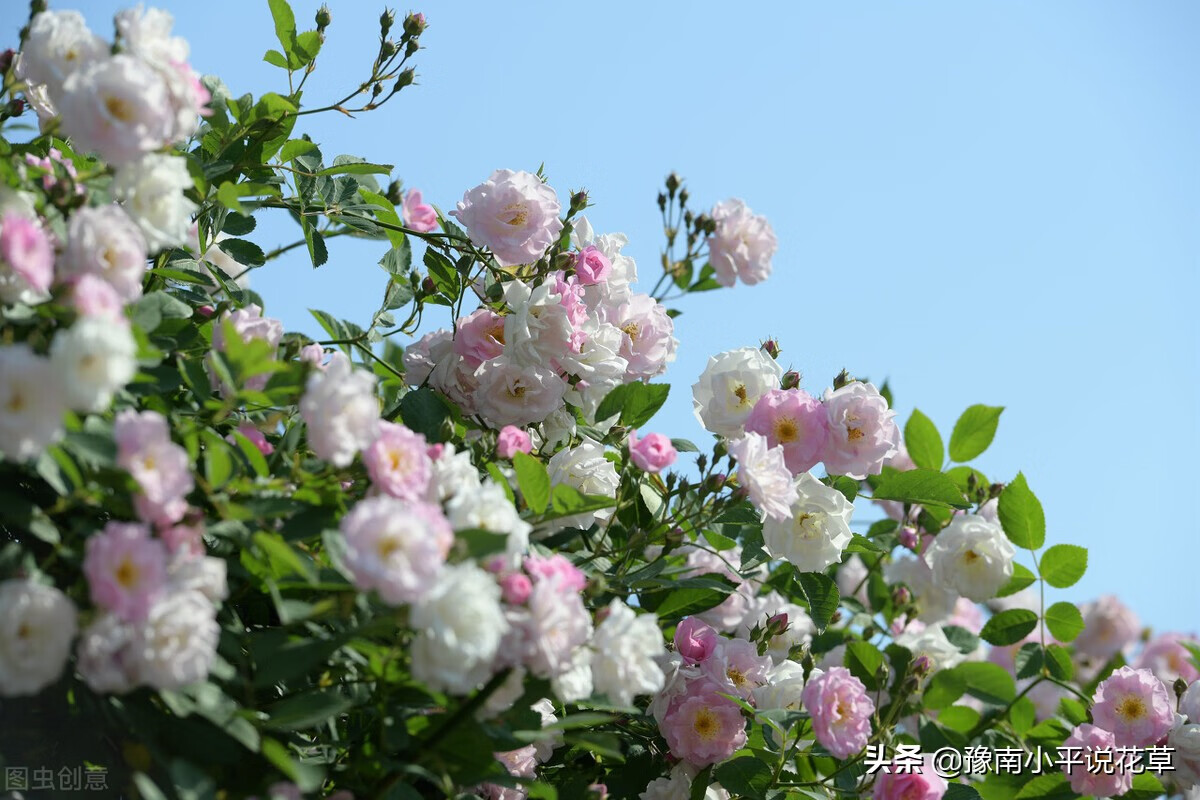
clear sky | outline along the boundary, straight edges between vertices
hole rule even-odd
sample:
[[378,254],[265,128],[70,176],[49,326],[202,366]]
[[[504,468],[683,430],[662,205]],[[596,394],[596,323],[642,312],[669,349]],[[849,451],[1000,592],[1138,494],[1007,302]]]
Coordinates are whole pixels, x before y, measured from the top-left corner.
[[[1199,5],[1186,0],[965,3],[919,3],[553,3],[433,2],[422,8],[431,23],[418,62],[419,82],[379,112],[354,120],[335,115],[307,121],[327,157],[345,152],[396,165],[395,175],[446,210],[495,168],[536,170],[541,161],[558,192],[587,186],[597,206],[588,213],[598,230],[627,232],[647,290],[655,281],[661,237],[654,194],[671,169],[685,176],[697,207],[736,195],[770,218],[780,239],[774,277],[765,284],[688,298],[677,321],[680,355],[667,376],[675,389],[657,427],[672,435],[707,440],[690,413],[690,386],[711,354],[776,336],[810,391],[821,392],[839,369],[891,383],[902,422],[918,406],[947,434],[960,411],[975,402],[1006,406],[996,443],[976,464],[996,481],[1022,470],[1046,507],[1050,541],[1087,545],[1092,557],[1087,577],[1060,596],[1077,602],[1115,591],[1159,630],[1200,628],[1199,525],[1193,485],[1198,435],[1200,347],[1197,313],[1200,196]],[[304,309],[312,306],[365,324],[385,285],[381,244],[334,240],[329,263],[314,273],[301,250],[253,275],[253,285],[290,330],[320,332]],[[191,40],[196,68],[221,75],[235,93],[287,89],[282,72],[260,61],[275,39],[265,0],[158,3],[176,13],[176,31]],[[304,99],[324,105],[364,78],[374,54],[380,7],[367,0],[335,0],[329,37]],[[267,248],[298,238],[289,221],[262,214],[257,238]],[[108,36],[112,12],[127,2],[55,2],[81,8],[94,28]],[[293,0],[300,26],[310,24],[318,2]]]

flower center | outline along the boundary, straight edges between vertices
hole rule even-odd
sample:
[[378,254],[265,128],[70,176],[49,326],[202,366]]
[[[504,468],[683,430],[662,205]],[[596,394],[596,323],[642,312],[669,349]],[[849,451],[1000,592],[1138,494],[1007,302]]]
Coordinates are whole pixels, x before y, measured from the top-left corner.
[[981,557],[978,553],[971,549],[968,549],[963,555],[963,560],[967,565],[971,565],[978,561]]
[[640,326],[635,321],[630,321],[620,328],[620,329],[631,337],[629,338],[636,340],[640,332]]
[[105,98],[103,102],[104,106],[112,117],[123,122],[129,122],[133,120],[135,115],[133,107],[125,99],[110,95]]
[[13,391],[10,396],[5,406],[6,410],[13,413],[18,413],[22,411],[26,404],[24,395],[19,391]]
[[738,687],[743,687],[749,682],[742,671],[731,666],[727,671],[727,676],[733,684]]
[[748,401],[748,393],[745,384],[738,384],[733,390],[733,394],[737,397],[740,405],[745,405]]
[[118,584],[125,589],[131,589],[138,583],[139,572],[136,565],[128,558],[123,559],[114,572],[114,576]]
[[18,639],[28,639],[32,633],[32,628],[25,622],[21,622],[16,631]]
[[774,427],[774,432],[776,440],[781,443],[789,443],[795,441],[799,438],[799,427],[794,419],[785,417],[776,420]]
[[848,441],[856,441],[864,437],[863,429],[856,427],[850,427],[848,430]]
[[504,324],[502,320],[488,329],[488,336],[501,345],[505,344]]
[[525,225],[528,219],[528,209],[523,205],[514,203],[506,207],[501,216],[501,221],[510,226],[515,227],[519,227]]
[[388,537],[379,540],[377,547],[377,552],[381,560],[386,560],[394,553],[400,549],[400,543],[394,538]]
[[704,740],[711,740],[716,738],[720,730],[720,726],[719,721],[715,713],[710,709],[706,707],[699,710],[696,715],[693,722],[693,727],[696,733]]
[[1118,703],[1115,710],[1117,714],[1125,723],[1130,724],[1144,717],[1147,711],[1145,703],[1141,697],[1131,695],[1127,696]]
[[507,390],[508,394],[515,399],[523,398],[527,388],[522,385],[518,384]]

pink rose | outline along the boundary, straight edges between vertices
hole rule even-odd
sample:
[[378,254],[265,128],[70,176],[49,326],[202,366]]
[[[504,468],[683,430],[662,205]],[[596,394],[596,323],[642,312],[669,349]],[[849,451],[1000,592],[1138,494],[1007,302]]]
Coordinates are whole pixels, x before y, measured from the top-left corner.
[[194,488],[189,455],[185,449],[171,441],[166,418],[154,411],[137,412],[128,409],[118,414],[114,423],[114,438],[118,448],[117,461],[119,466],[129,472],[142,490],[134,497],[135,508],[142,519],[158,525],[169,525],[179,521],[187,511],[186,495]]
[[889,408],[886,400],[871,383],[852,382],[835,391],[827,390],[823,399],[829,421],[829,435],[822,457],[828,472],[861,480],[881,472],[885,460],[895,455],[901,440],[899,431],[894,421],[895,412]]
[[575,272],[581,285],[588,286],[598,284],[606,280],[612,269],[611,261],[595,245],[589,245],[575,255]]
[[428,455],[425,437],[400,424],[380,420],[378,437],[363,452],[363,459],[373,484],[387,494],[405,500],[414,501],[425,497],[432,475],[432,461]]
[[499,583],[504,601],[511,605],[522,605],[528,600],[533,588],[532,582],[528,576],[519,572],[515,572],[502,577]]
[[466,229],[473,244],[491,249],[499,266],[508,267],[536,262],[558,238],[562,230],[561,206],[553,189],[532,173],[498,169],[482,184],[467,191],[451,215],[456,217]]
[[320,344],[312,343],[301,348],[298,357],[300,361],[309,363],[319,369],[324,369],[325,350]]
[[1176,633],[1165,633],[1157,636],[1146,644],[1135,663],[1135,667],[1148,669],[1165,684],[1172,684],[1176,678],[1182,678],[1185,682],[1190,683],[1200,678],[1200,674],[1191,663],[1191,655],[1181,642],[1186,641],[1197,644],[1196,637]]
[[504,318],[487,308],[481,307],[457,322],[452,351],[465,359],[474,367],[485,361],[500,356],[504,350]]
[[934,771],[932,757],[926,754],[923,766],[917,771],[907,773],[893,772],[884,772],[877,775],[872,795],[875,800],[940,800],[948,789],[947,781]]
[[678,623],[674,638],[674,642],[676,649],[688,664],[695,664],[705,661],[712,653],[716,647],[718,639],[718,634],[712,627],[695,617],[687,617]]
[[1159,742],[1170,730],[1174,721],[1174,703],[1163,683],[1149,669],[1135,669],[1124,665],[1098,685],[1093,698],[1092,716],[1096,725],[1111,733],[1118,747],[1149,747]]
[[529,434],[520,428],[512,425],[506,425],[501,430],[498,436],[496,450],[497,456],[504,459],[512,459],[517,452],[528,454],[532,451],[532,442]]
[[745,722],[739,706],[721,694],[725,689],[704,679],[690,681],[685,696],[676,708],[668,712],[660,727],[673,755],[699,768],[725,759],[746,743]]
[[436,210],[430,205],[423,202],[422,193],[418,190],[413,189],[404,194],[401,211],[403,221],[407,227],[419,232],[429,232],[435,230],[438,224]]
[[151,538],[149,529],[145,524],[109,522],[101,532],[92,535],[86,541],[83,570],[87,578],[92,601],[97,605],[112,612],[126,621],[138,622],[146,618],[153,603],[162,596],[166,581],[167,550],[162,542]]
[[[1132,773],[1120,767],[1123,760],[1117,750],[1118,744],[1113,734],[1095,725],[1083,724],[1076,727],[1063,743],[1062,748],[1081,748],[1080,761],[1073,763],[1073,759],[1063,759],[1061,763],[1063,771],[1067,776],[1072,790],[1079,794],[1100,797],[1110,797],[1123,794],[1132,788]],[[1109,773],[1105,771],[1109,762],[1119,765]]]
[[556,581],[563,592],[579,593],[586,587],[587,576],[564,556],[560,554],[555,554],[550,556],[530,555],[525,558],[523,564],[524,570],[535,582],[548,581]]
[[353,578],[354,585],[362,591],[376,590],[388,605],[419,602],[430,592],[441,578],[446,556],[454,540],[453,532],[440,507],[422,502],[406,502],[384,495],[361,500],[342,520],[340,527],[346,546],[345,563]]
[[53,280],[54,274],[54,247],[49,237],[36,220],[11,211],[5,213],[0,221],[0,298],[6,302],[36,302],[43,299]]
[[[241,434],[247,439],[265,456],[271,455],[274,451],[273,447],[262,432],[252,424],[248,422],[244,422],[238,426],[237,432]],[[236,446],[237,442],[236,438],[231,433],[225,439]]]
[[83,317],[99,317],[128,328],[129,322],[124,313],[124,301],[115,289],[106,281],[94,274],[85,274],[78,279],[71,288],[71,302],[77,313]]
[[825,409],[817,399],[801,389],[780,390],[772,389],[761,396],[746,421],[746,430],[765,435],[771,446],[781,445],[788,469],[795,475],[808,471],[819,462],[828,437],[828,417]]
[[804,689],[802,699],[805,709],[809,712],[817,741],[836,758],[846,759],[861,751],[869,740],[871,729],[870,717],[874,711],[873,703],[867,694],[864,685],[845,668],[836,666],[819,675],[815,669]]
[[659,433],[652,433],[643,438],[639,439],[636,434],[636,430],[629,430],[629,445],[630,458],[638,468],[651,473],[657,473],[673,464],[677,457],[677,452],[668,437]]
[[716,273],[715,278],[722,286],[732,286],[738,277],[749,286],[764,280],[771,274],[771,260],[777,249],[777,241],[774,232],[764,216],[754,214],[742,200],[732,199],[717,204],[712,210],[711,217],[716,224],[715,234],[707,239],[710,262]]

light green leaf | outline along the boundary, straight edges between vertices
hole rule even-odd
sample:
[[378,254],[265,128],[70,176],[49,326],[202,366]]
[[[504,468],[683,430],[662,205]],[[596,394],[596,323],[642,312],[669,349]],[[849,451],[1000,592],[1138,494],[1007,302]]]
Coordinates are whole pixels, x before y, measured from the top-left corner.
[[1040,561],[1040,575],[1051,586],[1058,588],[1066,588],[1075,584],[1086,572],[1088,557],[1087,549],[1081,546],[1066,544],[1058,544],[1047,549]]
[[984,405],[973,405],[966,410],[956,422],[950,439],[949,450],[951,459],[957,462],[965,462],[975,458],[986,450],[994,438],[1003,407],[992,407]]
[[1084,625],[1081,613],[1074,604],[1067,602],[1057,602],[1048,608],[1044,615],[1045,622],[1051,634],[1061,642],[1068,643],[1072,641],[1082,632]]
[[513,456],[513,464],[521,492],[529,509],[537,514],[543,513],[549,505],[551,497],[551,488],[550,479],[545,466],[540,460],[522,452],[516,452]]
[[916,504],[962,508],[967,508],[970,504],[951,479],[939,471],[928,469],[916,469],[906,471],[886,470],[873,494],[875,500],[892,500]]
[[1018,547],[1033,550],[1039,549],[1044,544],[1045,534],[1045,519],[1042,507],[1036,496],[1029,488],[1023,475],[1019,472],[1015,479],[1004,488],[1000,495],[998,503],[998,515],[1006,535]]
[[905,443],[910,456],[918,467],[934,470],[940,470],[944,457],[944,447],[942,439],[934,423],[919,410],[914,410],[904,428]]

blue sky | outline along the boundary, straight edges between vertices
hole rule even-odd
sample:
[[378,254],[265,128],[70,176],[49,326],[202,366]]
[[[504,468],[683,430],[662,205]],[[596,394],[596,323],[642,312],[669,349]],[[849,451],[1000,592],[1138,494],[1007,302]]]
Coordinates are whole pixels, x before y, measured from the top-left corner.
[[[431,24],[418,62],[419,82],[375,115],[309,118],[309,130],[328,156],[349,153],[396,165],[395,175],[445,209],[496,168],[535,170],[541,161],[559,193],[587,186],[597,206],[588,213],[598,230],[627,232],[646,289],[654,282],[661,237],[654,197],[667,171],[683,174],[698,208],[735,195],[771,219],[781,245],[768,283],[689,298],[679,305],[679,359],[666,376],[675,389],[656,426],[669,434],[705,440],[691,414],[689,388],[712,353],[776,337],[810,391],[820,392],[840,369],[892,383],[901,422],[918,406],[947,434],[961,409],[976,402],[1006,406],[996,443],[976,464],[995,481],[1024,472],[1046,507],[1050,541],[1082,544],[1092,553],[1088,576],[1060,597],[1077,601],[1115,591],[1158,629],[1195,629],[1200,592],[1194,566],[1200,532],[1189,486],[1199,442],[1200,338],[1196,312],[1200,200],[1200,106],[1195,99],[1200,5],[1180,0],[1149,3],[1024,1],[999,4],[959,3],[433,3],[423,8]],[[306,307],[365,323],[384,289],[380,244],[335,240],[329,264],[314,272],[300,251],[253,275],[253,285],[289,329],[317,333]],[[168,3],[201,71],[220,74],[236,93],[287,89],[282,72],[260,61],[275,37],[263,2]],[[367,75],[381,8],[367,2],[331,2],[334,20],[305,100],[325,104]],[[285,219],[263,217],[256,237],[267,248],[297,238]],[[90,0],[75,5],[107,36],[110,15],[124,3]],[[301,26],[311,21],[317,2],[293,2]]]

